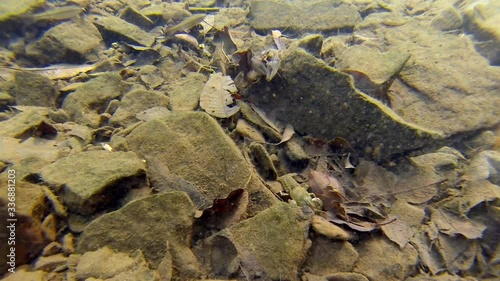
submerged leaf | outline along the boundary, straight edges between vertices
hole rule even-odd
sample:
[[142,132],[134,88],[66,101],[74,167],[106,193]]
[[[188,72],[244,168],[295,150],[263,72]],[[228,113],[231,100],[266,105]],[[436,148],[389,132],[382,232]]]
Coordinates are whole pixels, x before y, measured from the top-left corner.
[[200,95],[200,107],[206,111],[210,115],[220,118],[227,118],[235,114],[239,111],[239,106],[235,105],[231,107],[227,106],[235,103],[230,93],[236,93],[237,91],[233,81],[230,76],[224,76],[220,73],[216,73],[211,75]]
[[392,241],[399,245],[400,248],[403,249],[413,235],[414,234],[409,226],[403,221],[399,219],[395,219],[393,222],[382,225],[381,228],[385,235]]
[[457,234],[460,234],[469,239],[474,239],[481,238],[486,227],[486,226],[476,223],[470,220],[464,218],[460,218],[442,209],[432,209],[431,219],[438,228],[440,232],[448,235],[453,236]]
[[295,132],[292,125],[288,124],[287,124],[283,132],[282,138],[281,138],[280,142],[277,143],[277,145],[281,144],[290,140],[295,133]]

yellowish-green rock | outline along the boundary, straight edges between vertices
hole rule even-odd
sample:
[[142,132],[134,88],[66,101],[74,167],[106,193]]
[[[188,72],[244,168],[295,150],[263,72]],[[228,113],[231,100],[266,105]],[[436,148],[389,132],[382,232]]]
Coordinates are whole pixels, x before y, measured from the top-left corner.
[[11,18],[16,17],[34,9],[44,4],[46,0],[4,0],[0,2],[0,22],[5,21]]

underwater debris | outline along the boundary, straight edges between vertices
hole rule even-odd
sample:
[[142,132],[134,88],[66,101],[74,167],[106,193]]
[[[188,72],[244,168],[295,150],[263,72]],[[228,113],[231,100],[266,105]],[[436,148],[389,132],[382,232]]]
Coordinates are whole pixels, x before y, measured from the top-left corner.
[[227,106],[234,103],[234,100],[230,94],[237,92],[237,89],[233,81],[230,76],[223,76],[222,73],[216,73],[211,75],[200,95],[200,107],[206,111],[210,115],[220,118],[227,118],[235,114],[239,111],[239,106],[235,105],[231,107]]

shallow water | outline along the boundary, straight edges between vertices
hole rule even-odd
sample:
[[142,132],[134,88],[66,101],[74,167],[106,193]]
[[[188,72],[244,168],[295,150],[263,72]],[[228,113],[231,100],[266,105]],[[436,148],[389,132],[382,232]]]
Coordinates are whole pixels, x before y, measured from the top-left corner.
[[500,96],[499,3],[495,1],[407,1],[321,0],[314,1],[214,0],[182,1],[3,0],[0,4],[0,113],[0,219],[7,225],[1,229],[1,273],[5,280],[290,280],[494,280],[500,278],[498,237],[500,166]]

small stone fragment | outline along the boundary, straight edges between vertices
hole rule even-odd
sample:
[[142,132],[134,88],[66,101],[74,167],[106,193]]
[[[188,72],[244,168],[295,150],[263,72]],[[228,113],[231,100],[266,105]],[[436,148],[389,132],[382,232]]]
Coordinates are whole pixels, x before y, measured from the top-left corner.
[[98,15],[92,17],[92,21],[97,27],[120,36],[128,41],[133,44],[139,44],[144,46],[149,47],[153,45],[155,41],[155,37],[151,34],[144,31],[138,27],[121,19],[117,17],[111,16],[96,16]]
[[57,237],[57,220],[56,216],[52,213],[45,217],[45,218],[42,223],[42,228],[46,237],[51,241],[55,241]]
[[75,253],[75,238],[73,234],[71,233],[69,233],[65,235],[62,240],[62,250],[65,255],[68,256]]
[[44,256],[50,256],[55,255],[61,252],[62,246],[60,243],[56,242],[51,242],[44,248],[41,255]]
[[46,256],[48,257],[43,256],[39,257],[34,266],[35,270],[42,270],[48,272],[50,272],[59,267],[66,264],[67,258],[62,254],[56,254],[58,255]]
[[259,143],[265,143],[266,141],[262,133],[255,128],[246,121],[243,119],[239,119],[236,125],[235,132],[242,136]]

